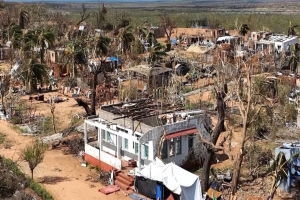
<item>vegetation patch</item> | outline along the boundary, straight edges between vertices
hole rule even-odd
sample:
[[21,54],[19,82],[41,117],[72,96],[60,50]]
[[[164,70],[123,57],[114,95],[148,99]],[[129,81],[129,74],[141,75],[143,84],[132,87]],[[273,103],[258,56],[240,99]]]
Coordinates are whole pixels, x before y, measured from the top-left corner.
[[54,199],[49,192],[48,192],[38,183],[33,180],[30,180],[29,188],[30,187],[35,193],[36,191],[36,194],[44,200],[54,200]]
[[17,199],[32,199],[34,198],[24,192],[27,187],[31,188],[41,199],[46,200],[53,200],[54,198],[38,183],[32,180],[29,180],[25,175],[20,169],[16,163],[9,159],[0,156],[0,199],[9,199],[13,197],[13,196]]
[[4,135],[1,131],[0,134],[0,144],[4,143],[5,139],[5,133]]

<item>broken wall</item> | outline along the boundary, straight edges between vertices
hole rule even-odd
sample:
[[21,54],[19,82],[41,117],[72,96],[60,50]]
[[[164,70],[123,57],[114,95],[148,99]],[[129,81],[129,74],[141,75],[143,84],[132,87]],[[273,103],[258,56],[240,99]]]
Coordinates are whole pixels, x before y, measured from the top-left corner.
[[[153,161],[156,156],[160,140],[165,131],[167,135],[177,132],[182,131],[189,129],[196,128],[200,132],[206,140],[210,140],[210,135],[209,131],[211,130],[212,126],[212,122],[210,116],[203,114],[204,115],[197,116],[193,118],[188,118],[187,120],[167,125],[156,127],[149,131],[145,134],[141,136],[140,141],[141,143],[145,143],[149,141],[153,141],[153,158],[148,159]],[[180,166],[188,155],[188,148],[183,145],[188,140],[184,137],[182,138],[181,151],[182,151],[180,155],[173,156],[162,160],[165,162],[174,162],[175,164]],[[196,143],[195,149],[197,149],[197,155],[204,156],[206,148],[202,144],[197,142],[199,139],[198,133],[195,138]]]

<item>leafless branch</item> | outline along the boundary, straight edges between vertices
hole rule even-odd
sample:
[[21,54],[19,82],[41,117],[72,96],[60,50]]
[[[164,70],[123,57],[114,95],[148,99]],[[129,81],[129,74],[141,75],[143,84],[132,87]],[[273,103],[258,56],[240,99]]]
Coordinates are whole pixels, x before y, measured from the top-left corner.
[[224,151],[224,147],[223,147],[216,145],[215,145],[211,142],[207,141],[200,132],[198,132],[199,136],[199,138],[200,142],[204,143],[208,145],[209,145],[210,149],[211,149],[215,152],[222,151]]

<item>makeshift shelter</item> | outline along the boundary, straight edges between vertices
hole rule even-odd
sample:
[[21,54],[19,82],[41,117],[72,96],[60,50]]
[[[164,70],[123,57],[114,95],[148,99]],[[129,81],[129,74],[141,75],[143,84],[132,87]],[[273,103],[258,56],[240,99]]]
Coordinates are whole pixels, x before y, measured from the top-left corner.
[[[172,192],[179,195],[181,200],[202,200],[202,195],[199,177],[191,173],[172,163],[165,164],[158,158],[154,158],[156,159],[140,171],[135,174],[138,179],[140,177],[161,183]],[[150,190],[152,188],[147,188]]]
[[[153,67],[146,65],[136,65],[138,66],[131,67],[125,70],[134,74],[133,75],[133,76],[138,78],[138,79],[146,81],[146,82],[149,87],[149,88],[153,88],[160,87],[164,85],[168,85],[169,81],[170,72],[174,70],[169,68],[163,67]],[[139,77],[136,76],[138,75]]]

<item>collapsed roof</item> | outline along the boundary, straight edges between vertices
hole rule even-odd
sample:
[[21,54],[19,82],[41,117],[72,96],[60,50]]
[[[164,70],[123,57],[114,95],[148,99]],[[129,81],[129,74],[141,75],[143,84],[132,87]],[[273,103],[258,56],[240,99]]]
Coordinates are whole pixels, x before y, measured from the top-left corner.
[[131,67],[125,70],[127,71],[136,72],[143,75],[148,76],[146,77],[154,76],[166,73],[166,72],[170,72],[173,71],[172,69],[163,67],[151,67],[147,65],[136,65],[138,66]]

